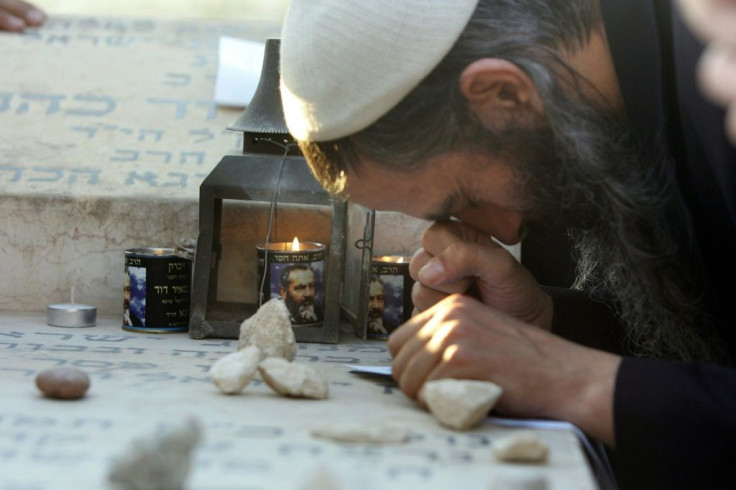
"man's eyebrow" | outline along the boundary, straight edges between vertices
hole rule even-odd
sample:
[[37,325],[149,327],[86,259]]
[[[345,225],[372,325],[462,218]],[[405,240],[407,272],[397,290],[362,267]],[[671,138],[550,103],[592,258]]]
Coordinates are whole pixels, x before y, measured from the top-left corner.
[[454,204],[460,196],[458,191],[447,196],[447,198],[443,201],[441,205],[436,212],[431,212],[424,216],[423,215],[423,219],[430,221],[445,221],[451,219],[451,212],[454,206]]

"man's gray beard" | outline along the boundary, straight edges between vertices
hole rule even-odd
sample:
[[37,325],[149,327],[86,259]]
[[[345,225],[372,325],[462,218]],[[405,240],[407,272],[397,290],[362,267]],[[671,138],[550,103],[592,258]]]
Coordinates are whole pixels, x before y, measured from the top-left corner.
[[368,319],[371,320],[383,319],[383,311],[380,310],[375,308],[371,308],[368,312]]
[[284,300],[288,310],[293,318],[298,321],[304,320],[306,317],[313,318],[317,318],[313,301],[307,301],[300,303],[295,302],[288,294]]
[[311,316],[316,316],[313,303],[309,303],[305,304],[303,303],[298,306],[298,315],[302,318],[303,318],[308,315]]
[[[529,212],[544,226],[565,227],[575,244],[577,277],[573,287],[597,293],[609,299],[626,330],[627,350],[632,354],[644,357],[689,360],[724,360],[723,344],[703,310],[703,283],[698,271],[697,254],[686,225],[685,210],[674,197],[673,183],[668,181],[664,167],[668,162],[660,155],[655,155],[639,146],[629,124],[615,117],[578,105],[571,108],[567,100],[564,117],[555,118],[555,107],[547,107],[554,129],[513,131],[505,136],[506,141],[517,141],[516,150],[522,163],[519,174],[522,178],[524,190],[532,196]],[[514,148],[505,149],[513,154]]]

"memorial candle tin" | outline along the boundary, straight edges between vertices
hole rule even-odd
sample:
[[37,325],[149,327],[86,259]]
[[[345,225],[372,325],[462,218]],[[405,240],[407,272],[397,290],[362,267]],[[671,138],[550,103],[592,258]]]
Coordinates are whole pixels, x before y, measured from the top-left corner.
[[300,242],[296,239],[292,242],[274,242],[257,246],[258,260],[258,289],[262,304],[273,298],[281,298],[289,310],[292,326],[301,326],[318,327],[324,324],[324,285],[326,245],[313,242]]
[[137,248],[125,250],[123,330],[148,333],[165,333],[186,332],[188,328],[190,308],[190,290],[192,261],[174,254],[174,248]]

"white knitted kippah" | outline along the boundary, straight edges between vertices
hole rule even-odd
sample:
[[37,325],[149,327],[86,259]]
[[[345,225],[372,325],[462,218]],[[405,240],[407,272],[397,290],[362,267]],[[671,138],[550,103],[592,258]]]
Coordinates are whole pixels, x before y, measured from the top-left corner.
[[298,140],[321,141],[336,139],[358,132],[376,121],[396,105],[434,69],[454,45],[472,15],[478,0],[292,0],[283,25],[280,50],[281,93],[286,122],[290,133]]

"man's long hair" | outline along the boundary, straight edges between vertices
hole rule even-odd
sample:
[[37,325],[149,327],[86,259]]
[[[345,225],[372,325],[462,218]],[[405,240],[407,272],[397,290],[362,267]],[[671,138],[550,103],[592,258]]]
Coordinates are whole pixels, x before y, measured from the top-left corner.
[[[641,356],[678,359],[721,360],[723,353],[711,322],[704,316],[702,306],[702,282],[684,208],[678,199],[665,156],[648,150],[662,145],[639,141],[627,120],[613,109],[593,105],[582,92],[593,87],[564,64],[562,54],[573,54],[588,43],[591,33],[603,26],[594,0],[481,0],[466,29],[446,58],[396,107],[364,131],[336,141],[300,144],[316,176],[329,191],[344,196],[345,171],[349,169],[359,175],[361,158],[397,170],[412,171],[433,156],[458,149],[483,151],[502,158],[513,165],[523,192],[530,196],[530,211],[538,212],[550,224],[565,226],[576,243],[577,277],[574,287],[594,291],[607,298],[626,329],[630,352]],[[470,63],[483,58],[501,58],[516,64],[532,79],[544,103],[546,124],[538,129],[510,124],[503,128],[488,129],[475,119],[459,89],[459,76]]]

